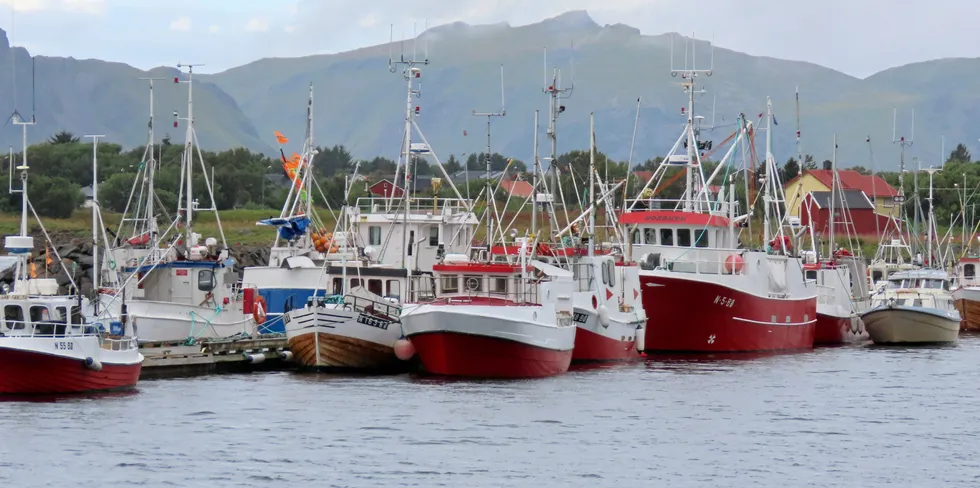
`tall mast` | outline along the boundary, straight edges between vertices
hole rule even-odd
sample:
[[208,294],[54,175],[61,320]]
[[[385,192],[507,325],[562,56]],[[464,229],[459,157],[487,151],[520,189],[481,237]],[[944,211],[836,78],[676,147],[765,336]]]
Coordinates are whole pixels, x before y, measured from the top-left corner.
[[[411,180],[411,141],[414,118],[420,111],[420,106],[415,106],[413,111],[413,98],[421,98],[421,66],[428,65],[429,61],[426,54],[425,59],[419,61],[415,57],[415,51],[414,46],[412,59],[408,59],[402,54],[398,60],[393,60],[389,54],[389,72],[396,73],[398,64],[404,66],[402,73],[406,83],[406,107],[403,137],[403,145],[400,157],[404,163],[404,172],[402,202],[404,206],[404,220],[402,254],[402,267],[409,270],[408,259],[409,245],[415,245],[408,242],[408,233],[409,205],[410,201],[409,196]],[[397,181],[393,182],[392,197],[394,197]],[[414,87],[418,80],[418,88]]]
[[911,134],[908,140],[903,136],[897,137],[896,125],[897,121],[897,109],[893,109],[893,144],[899,144],[900,148],[899,194],[896,200],[900,205],[900,213],[897,224],[897,229],[900,235],[903,233],[902,229],[907,213],[905,205],[904,176],[905,170],[905,148],[914,145],[914,108],[912,112],[912,117]]
[[[22,258],[17,261],[16,279],[21,280],[27,279],[29,275],[28,266],[28,256],[33,246],[31,239],[28,249],[27,245],[29,240],[27,222],[27,217],[29,209],[27,185],[28,176],[27,141],[27,126],[36,124],[34,117],[31,121],[24,121],[16,109],[12,116],[12,124],[22,126],[22,155],[21,164],[15,168],[20,171],[21,189],[16,191],[11,188],[11,193],[19,191],[21,195],[21,212],[20,239],[15,243],[8,237],[6,241],[6,247],[13,253],[20,254]],[[13,157],[11,157],[11,165],[13,162]]]
[[540,164],[538,146],[539,120],[539,110],[534,110],[534,148],[532,178],[532,211],[531,234],[532,241],[537,235],[538,191],[538,177],[540,169]]
[[156,162],[154,148],[155,142],[154,103],[153,78],[148,79],[149,85],[150,104],[149,108],[148,139],[149,158],[146,163],[147,185],[146,216],[146,229],[149,233],[149,244],[151,249],[158,249],[158,233],[157,224],[154,211],[155,197],[154,188],[155,170]]
[[101,227],[99,220],[99,216],[97,162],[97,152],[98,140],[106,135],[84,135],[92,140],[92,168],[93,172],[92,181],[92,242],[93,272],[93,289],[98,290],[100,287],[100,276],[102,272],[99,261],[98,233]]
[[[556,124],[559,116],[566,108],[559,100],[570,98],[574,90],[574,79],[571,86],[567,88],[561,88],[561,69],[553,68],[551,82],[547,82],[547,50],[545,50],[544,65],[545,87],[543,91],[550,96],[549,107],[549,125],[546,131],[551,143],[549,170],[551,182],[548,190],[551,194],[550,203],[552,218],[549,219],[550,231],[552,235],[559,229],[555,228],[555,202],[554,193],[558,187],[557,142]],[[562,201],[563,207],[566,202]]]
[[595,214],[598,203],[596,200],[594,192],[595,182],[595,141],[594,118],[594,112],[590,114],[590,154],[589,177],[589,199],[591,200],[592,210],[589,214],[589,247],[588,249],[590,257],[594,256],[595,250]]
[[[830,218],[829,241],[829,257],[833,259],[835,248],[835,228],[836,222],[835,218],[836,202],[838,187],[838,177],[836,168],[837,142],[837,135],[835,132],[834,137],[834,146],[831,163],[832,178],[831,197],[829,213]],[[842,193],[841,204],[844,205]]]
[[924,170],[929,174],[929,193],[928,200],[929,204],[927,237],[928,241],[927,248],[929,267],[935,268],[936,266],[933,256],[933,233],[935,214],[934,216],[933,199],[933,180],[935,172],[941,172],[943,168],[937,168],[931,167]]
[[[485,116],[487,119],[487,141],[485,167],[486,192],[488,225],[488,248],[492,247],[493,237],[493,221],[497,215],[496,202],[493,194],[491,158],[492,154],[491,143],[491,121],[493,117],[504,117],[506,114],[504,94],[503,73],[503,65],[500,66],[501,86],[501,112],[478,112],[474,109],[471,114],[474,116]],[[497,226],[502,225],[498,221]]]
[[[765,177],[766,181],[763,190],[763,203],[765,206],[764,240],[764,244],[770,242],[770,208],[771,190],[773,176],[770,161],[772,157],[771,152],[771,144],[772,122],[771,100],[767,97],[766,130],[766,164]],[[779,243],[781,249],[783,244]]]

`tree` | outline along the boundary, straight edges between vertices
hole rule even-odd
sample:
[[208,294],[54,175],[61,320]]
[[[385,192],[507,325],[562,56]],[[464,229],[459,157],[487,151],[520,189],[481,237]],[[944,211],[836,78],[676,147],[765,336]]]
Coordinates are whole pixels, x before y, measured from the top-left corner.
[[871,171],[866,168],[862,166],[855,166],[849,169],[856,172],[862,175],[871,175]]
[[49,144],[68,144],[75,143],[79,142],[79,138],[74,136],[71,132],[65,131],[61,131],[48,139]]
[[462,166],[458,160],[456,159],[454,155],[450,155],[448,160],[443,165],[444,169],[448,174],[452,175],[462,170]]
[[782,182],[788,182],[799,175],[800,169],[799,162],[795,158],[791,157],[784,163],[780,173],[780,178]]
[[812,155],[808,154],[804,156],[803,169],[804,171],[817,169],[816,163]]
[[950,154],[946,162],[955,161],[964,162],[968,162],[972,161],[971,155],[967,148],[964,144],[960,143],[955,148]]
[[30,197],[30,201],[36,211],[41,217],[64,218],[69,218],[81,204],[84,198],[80,191],[80,186],[63,177],[51,177],[40,174],[34,174],[28,181],[28,190]]

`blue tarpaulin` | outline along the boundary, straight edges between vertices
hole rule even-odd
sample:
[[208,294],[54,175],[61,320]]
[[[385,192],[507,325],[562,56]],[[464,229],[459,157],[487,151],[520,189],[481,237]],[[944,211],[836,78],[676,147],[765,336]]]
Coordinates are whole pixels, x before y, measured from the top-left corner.
[[259,221],[258,225],[269,225],[278,227],[279,236],[287,241],[291,241],[299,237],[304,234],[310,223],[309,218],[303,215],[287,218],[272,218]]

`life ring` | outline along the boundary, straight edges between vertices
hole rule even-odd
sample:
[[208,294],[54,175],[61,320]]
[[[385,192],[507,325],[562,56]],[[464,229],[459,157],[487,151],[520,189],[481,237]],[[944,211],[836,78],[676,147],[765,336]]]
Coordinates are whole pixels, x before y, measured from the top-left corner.
[[266,319],[266,302],[264,298],[260,294],[255,300],[253,304],[253,310],[252,312],[253,318],[256,324],[260,325],[264,323]]

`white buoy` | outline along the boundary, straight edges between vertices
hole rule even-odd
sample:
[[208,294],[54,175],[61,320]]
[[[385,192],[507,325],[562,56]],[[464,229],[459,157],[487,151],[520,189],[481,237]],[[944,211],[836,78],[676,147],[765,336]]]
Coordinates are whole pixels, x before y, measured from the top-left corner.
[[279,358],[284,361],[291,361],[293,358],[293,353],[290,351],[283,351],[279,354]]
[[393,347],[396,357],[401,360],[406,361],[410,359],[414,356],[416,352],[413,344],[409,340],[403,339],[398,339],[395,343]]
[[604,304],[599,306],[597,311],[598,321],[601,326],[608,329],[610,322],[610,313],[608,308]]
[[638,325],[635,334],[635,346],[638,353],[643,353],[645,349],[645,329],[642,325]]
[[96,359],[91,357],[87,357],[84,361],[85,366],[95,371],[102,371],[102,363]]
[[254,354],[246,354],[245,357],[246,361],[251,364],[257,364],[263,362],[266,358],[264,354],[260,353]]

